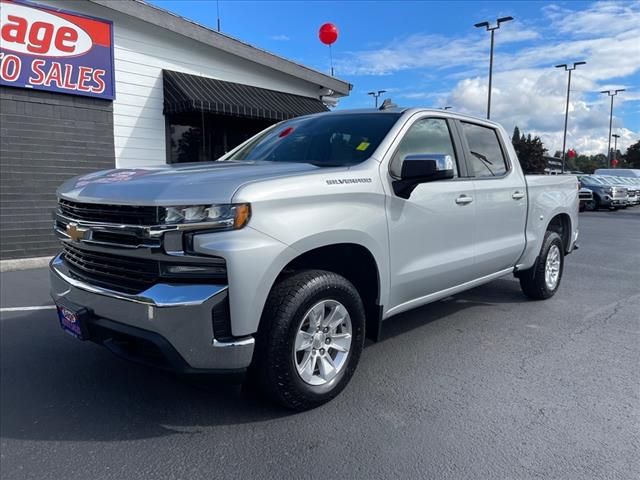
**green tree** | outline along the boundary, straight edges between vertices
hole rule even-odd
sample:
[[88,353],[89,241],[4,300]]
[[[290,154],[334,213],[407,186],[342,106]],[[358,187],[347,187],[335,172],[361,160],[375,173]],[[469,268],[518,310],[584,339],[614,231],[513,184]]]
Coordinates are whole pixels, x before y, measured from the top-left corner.
[[576,166],[576,170],[583,171],[581,172],[592,174],[596,168],[599,168],[599,164],[594,160],[592,156],[582,154],[578,154],[574,160]]
[[547,151],[538,135],[534,137],[530,134],[526,136],[520,133],[519,129],[516,125],[512,138],[512,142],[518,156],[523,171],[528,174],[533,173],[543,173],[546,166],[544,156]]
[[518,126],[515,126],[514,131],[512,137],[512,142],[514,146],[519,142],[520,142],[521,136],[520,131]]
[[629,168],[640,168],[640,140],[637,142],[629,146],[624,156],[626,161],[626,165]]

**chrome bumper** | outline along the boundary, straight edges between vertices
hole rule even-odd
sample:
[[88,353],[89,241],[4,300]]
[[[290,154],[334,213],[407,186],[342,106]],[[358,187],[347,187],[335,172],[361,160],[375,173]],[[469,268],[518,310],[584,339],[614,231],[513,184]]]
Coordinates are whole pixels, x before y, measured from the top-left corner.
[[67,301],[87,309],[96,317],[157,334],[169,343],[192,370],[236,370],[248,367],[252,359],[255,341],[251,336],[225,341],[220,341],[214,338],[212,323],[212,308],[227,298],[227,285],[177,284],[157,284],[137,295],[133,295],[100,288],[75,279],[70,274],[59,254],[50,262],[50,278],[51,294],[54,301],[61,302]]

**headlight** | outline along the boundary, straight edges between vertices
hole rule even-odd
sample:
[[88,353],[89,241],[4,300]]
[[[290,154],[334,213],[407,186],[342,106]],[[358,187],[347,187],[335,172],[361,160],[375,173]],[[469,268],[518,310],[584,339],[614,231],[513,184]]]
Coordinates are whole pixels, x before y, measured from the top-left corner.
[[609,187],[604,189],[605,193],[606,193],[611,195],[613,193],[613,189]]
[[239,229],[244,227],[247,223],[250,217],[251,210],[249,204],[225,204],[221,205],[209,205],[179,206],[165,207],[164,223],[172,225],[199,223],[206,224],[206,228],[225,230]]

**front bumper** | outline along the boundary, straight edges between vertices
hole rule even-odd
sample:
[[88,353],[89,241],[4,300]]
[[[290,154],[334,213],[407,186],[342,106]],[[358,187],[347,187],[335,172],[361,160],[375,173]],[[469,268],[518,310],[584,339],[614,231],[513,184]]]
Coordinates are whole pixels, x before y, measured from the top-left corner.
[[613,198],[608,195],[606,195],[602,197],[600,201],[602,206],[606,207],[613,206],[622,206],[627,205],[627,199],[626,197],[622,198],[618,197],[619,198]]
[[68,303],[86,308],[91,313],[88,322],[89,339],[102,344],[115,353],[134,361],[184,373],[237,373],[247,368],[252,360],[255,341],[252,336],[219,340],[214,337],[212,314],[214,307],[227,300],[227,285],[181,284],[157,284],[136,296],[96,287],[73,278],[59,255],[50,262],[50,281],[52,298],[57,303]]

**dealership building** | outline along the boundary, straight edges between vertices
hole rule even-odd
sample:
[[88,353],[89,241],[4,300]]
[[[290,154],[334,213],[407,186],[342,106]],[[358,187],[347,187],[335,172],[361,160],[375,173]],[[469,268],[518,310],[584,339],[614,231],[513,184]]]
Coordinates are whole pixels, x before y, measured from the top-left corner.
[[19,0],[0,0],[0,259],[50,256],[59,248],[52,232],[51,212],[55,207],[55,188],[71,176],[108,168],[134,168],[215,159],[268,125],[288,118],[324,111],[351,91],[348,83],[260,49],[139,0],[40,0],[36,3]]

